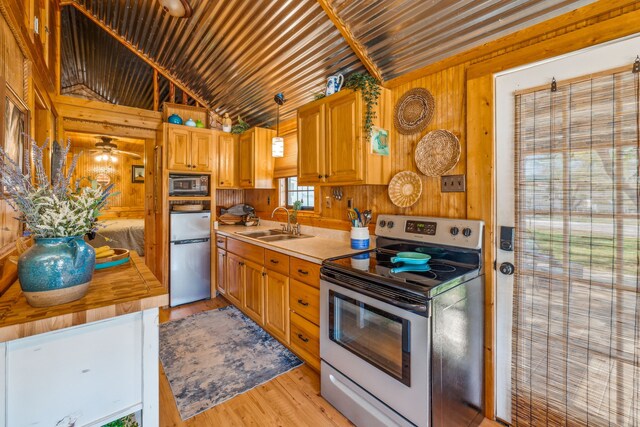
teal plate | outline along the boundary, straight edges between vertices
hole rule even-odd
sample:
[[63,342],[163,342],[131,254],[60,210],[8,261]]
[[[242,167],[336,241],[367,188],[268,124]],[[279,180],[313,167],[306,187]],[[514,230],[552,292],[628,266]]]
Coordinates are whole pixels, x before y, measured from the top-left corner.
[[426,263],[423,265],[405,265],[400,267],[392,268],[390,272],[395,274],[405,272],[425,272],[431,270],[431,267],[427,264]]
[[121,265],[129,261],[131,257],[127,257],[121,259],[109,262],[98,264],[96,264],[95,268],[96,270],[103,269],[116,266]]
[[390,261],[393,263],[397,263],[401,262],[405,264],[422,265],[427,263],[431,258],[431,256],[427,254],[415,252],[398,252],[395,257],[392,257]]

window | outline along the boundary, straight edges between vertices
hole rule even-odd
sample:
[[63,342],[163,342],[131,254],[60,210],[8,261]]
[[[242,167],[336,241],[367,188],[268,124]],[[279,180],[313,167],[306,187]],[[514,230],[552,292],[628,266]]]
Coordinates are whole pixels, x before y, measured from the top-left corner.
[[314,210],[314,186],[299,186],[297,183],[297,177],[287,177],[279,180],[280,196],[280,200],[289,208],[293,207],[294,202],[298,201],[302,202],[301,210],[306,210],[310,211]]

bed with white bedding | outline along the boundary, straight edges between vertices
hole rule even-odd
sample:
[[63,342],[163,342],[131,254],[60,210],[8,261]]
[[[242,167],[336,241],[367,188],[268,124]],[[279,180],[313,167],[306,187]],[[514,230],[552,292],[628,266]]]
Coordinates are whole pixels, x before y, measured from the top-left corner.
[[122,219],[111,219],[99,220],[102,225],[99,229],[95,239],[88,241],[92,247],[97,247],[107,245],[118,248],[122,248],[136,251],[140,256],[144,256],[144,219],[120,218]]

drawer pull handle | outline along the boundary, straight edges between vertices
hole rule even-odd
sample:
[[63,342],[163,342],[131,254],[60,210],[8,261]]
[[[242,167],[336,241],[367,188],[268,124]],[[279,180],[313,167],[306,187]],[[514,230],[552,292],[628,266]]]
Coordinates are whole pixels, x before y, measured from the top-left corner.
[[239,264],[240,266],[244,266],[246,264],[244,262],[240,261]]
[[262,274],[262,277],[264,277],[268,274],[265,272],[260,273]]
[[217,240],[217,243],[224,243],[224,240]]
[[309,342],[309,338],[304,337],[302,334],[298,333],[297,336],[300,340],[306,343]]
[[278,264],[279,262],[279,261],[274,259],[270,259],[270,262],[274,264]]
[[303,299],[298,299],[298,301],[297,301],[300,305],[305,306],[305,307],[309,305],[309,303],[305,301],[301,300]]
[[309,273],[310,272],[300,269],[296,270],[299,271],[297,272],[303,275],[308,275]]

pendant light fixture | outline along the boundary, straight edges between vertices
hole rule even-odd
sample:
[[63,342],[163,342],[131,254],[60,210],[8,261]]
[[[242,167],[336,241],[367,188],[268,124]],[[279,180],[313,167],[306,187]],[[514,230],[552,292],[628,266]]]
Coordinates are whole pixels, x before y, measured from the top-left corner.
[[275,103],[276,101],[277,107],[276,136],[272,138],[272,157],[277,158],[277,157],[281,158],[284,157],[284,140],[279,134],[279,110],[280,106],[286,102],[283,93],[278,93],[274,98]]

